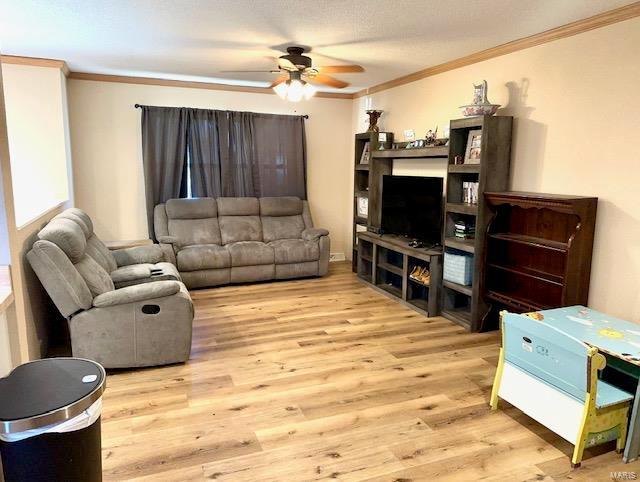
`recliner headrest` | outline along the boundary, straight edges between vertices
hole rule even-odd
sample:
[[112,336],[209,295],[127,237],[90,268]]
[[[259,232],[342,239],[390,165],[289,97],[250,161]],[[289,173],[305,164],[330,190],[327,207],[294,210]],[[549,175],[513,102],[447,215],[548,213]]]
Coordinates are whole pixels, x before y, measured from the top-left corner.
[[80,227],[84,234],[86,239],[92,236],[92,222],[88,216],[81,216],[76,212],[72,211],[73,207],[72,209],[68,209],[57,215],[52,220],[61,219],[67,219],[72,221],[76,223]]
[[217,204],[215,198],[192,198],[190,199],[171,199],[166,202],[165,205],[166,212],[169,219],[197,219],[217,217],[218,213]]
[[217,198],[218,210],[220,216],[256,216],[260,214],[259,200],[254,197],[221,197]]
[[301,199],[297,197],[289,196],[291,197],[263,197],[259,199],[260,205],[260,216],[288,216],[301,215],[303,211],[303,203]]
[[69,258],[74,264],[82,258],[86,249],[86,239],[84,233],[78,224],[70,219],[62,218],[57,218],[51,220],[38,234],[38,239],[50,241],[60,248]]

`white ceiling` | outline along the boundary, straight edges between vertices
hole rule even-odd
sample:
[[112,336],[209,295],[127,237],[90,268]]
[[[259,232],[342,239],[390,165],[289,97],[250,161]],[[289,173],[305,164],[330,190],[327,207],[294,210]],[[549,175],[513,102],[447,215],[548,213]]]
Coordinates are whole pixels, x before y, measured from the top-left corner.
[[215,82],[252,86],[267,86],[276,75],[267,73],[223,74],[221,70],[267,70],[275,67],[273,58],[282,55],[283,46],[294,44],[311,46],[314,65],[361,64],[366,73],[335,75],[352,84],[342,92],[352,92],[475,52],[585,18],[632,2],[628,0],[100,0],[0,0],[0,50],[3,54],[61,59],[66,61],[72,71]]

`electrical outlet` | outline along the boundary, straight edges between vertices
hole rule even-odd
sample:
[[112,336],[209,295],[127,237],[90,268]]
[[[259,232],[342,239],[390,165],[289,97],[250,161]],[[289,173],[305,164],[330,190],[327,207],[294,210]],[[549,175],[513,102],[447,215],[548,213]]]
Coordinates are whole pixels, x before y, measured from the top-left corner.
[[329,261],[332,262],[344,261],[346,260],[345,255],[344,253],[330,253]]
[[404,133],[404,140],[407,141],[411,141],[415,140],[415,133],[413,129],[406,129],[408,130],[404,130],[403,135]]

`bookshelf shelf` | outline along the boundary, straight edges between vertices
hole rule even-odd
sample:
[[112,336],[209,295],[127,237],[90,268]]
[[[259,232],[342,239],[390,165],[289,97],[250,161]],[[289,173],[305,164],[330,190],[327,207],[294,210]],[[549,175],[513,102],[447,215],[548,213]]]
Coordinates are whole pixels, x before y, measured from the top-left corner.
[[[503,190],[507,188],[509,180],[513,118],[509,116],[479,116],[452,120],[450,124],[450,139],[446,186],[445,217],[443,231],[443,242],[445,251],[460,250],[473,255],[473,273],[471,286],[464,286],[447,281],[443,282],[442,315],[447,318],[464,326],[471,331],[480,331],[497,327],[484,323],[490,308],[482,296],[482,285],[485,275],[485,235],[492,216],[483,194],[488,191]],[[465,158],[470,132],[481,131],[479,163],[469,164],[456,164],[457,155]],[[477,183],[477,204],[464,203],[469,184],[465,183]],[[476,229],[473,240],[456,237],[456,230],[459,234],[462,226],[468,226],[467,230]]]
[[485,197],[488,205],[494,216],[487,237],[486,259],[487,265],[484,282],[485,297],[493,302],[491,317],[497,320],[497,312],[505,307],[515,312],[532,311],[579,304],[587,306],[597,203],[597,198],[522,192],[486,192]]
[[[353,219],[352,228],[353,242],[352,265],[352,271],[357,272],[358,247],[357,238],[358,226],[370,226],[369,215],[371,211],[371,194],[370,189],[373,154],[379,148],[379,134],[386,134],[387,140],[384,147],[391,147],[393,140],[393,134],[389,132],[384,133],[372,132],[361,133],[355,134],[354,173]],[[369,210],[367,218],[358,215],[358,198],[366,197],[369,201]],[[368,163],[363,163],[364,154],[367,149],[369,153],[369,158]]]

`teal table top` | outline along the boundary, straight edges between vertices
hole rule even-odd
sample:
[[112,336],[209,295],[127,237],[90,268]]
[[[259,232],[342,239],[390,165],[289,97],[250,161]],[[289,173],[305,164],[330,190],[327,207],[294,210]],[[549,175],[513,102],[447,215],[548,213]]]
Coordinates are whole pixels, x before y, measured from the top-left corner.
[[583,306],[576,306],[545,310],[527,314],[528,316],[543,320],[551,325],[580,340],[608,354],[625,360],[636,365],[640,366],[640,324],[627,321],[599,312]]

